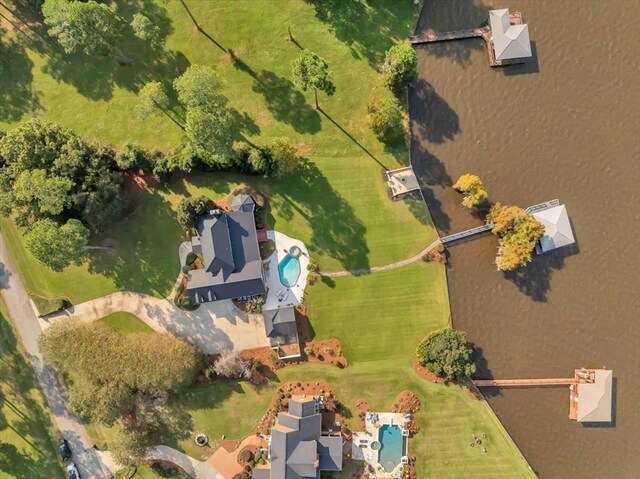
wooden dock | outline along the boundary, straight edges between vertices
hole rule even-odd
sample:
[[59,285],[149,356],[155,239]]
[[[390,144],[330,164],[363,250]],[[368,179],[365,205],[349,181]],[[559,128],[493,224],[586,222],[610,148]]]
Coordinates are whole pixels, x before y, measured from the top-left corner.
[[456,241],[466,238],[489,231],[493,228],[493,224],[486,224],[463,231],[442,237],[440,240],[442,244],[445,244]]
[[480,38],[488,32],[490,35],[491,30],[489,26],[481,28],[442,32],[431,34],[425,34],[415,35],[410,37],[410,43],[413,45],[418,45],[428,43],[474,38]]
[[532,387],[541,386],[556,386],[577,384],[578,380],[575,378],[541,378],[539,379],[481,379],[472,381],[475,386],[480,387],[524,387],[528,386]]
[[[524,63],[524,59],[496,60],[494,51],[492,33],[490,24],[480,28],[421,34],[408,37],[412,45],[418,45],[438,42],[476,38],[482,38],[485,42],[490,66],[493,67]],[[514,12],[509,14],[510,23],[513,25],[519,25],[523,23],[521,12]]]

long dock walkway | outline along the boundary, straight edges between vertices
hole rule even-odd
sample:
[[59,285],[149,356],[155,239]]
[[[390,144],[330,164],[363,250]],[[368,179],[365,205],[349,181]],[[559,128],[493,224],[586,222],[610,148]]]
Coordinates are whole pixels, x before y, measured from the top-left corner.
[[511,387],[534,386],[544,386],[567,385],[577,384],[578,380],[575,378],[552,378],[530,379],[478,379],[472,381],[475,386],[480,387]]
[[413,45],[417,45],[427,43],[473,38],[480,38],[491,31],[490,26],[486,26],[481,28],[442,32],[430,34],[429,33],[416,35],[410,37],[410,43]]
[[489,231],[493,228],[493,224],[487,224],[479,226],[473,228],[456,233],[445,236],[440,239],[441,243],[444,244],[470,237],[479,234]]

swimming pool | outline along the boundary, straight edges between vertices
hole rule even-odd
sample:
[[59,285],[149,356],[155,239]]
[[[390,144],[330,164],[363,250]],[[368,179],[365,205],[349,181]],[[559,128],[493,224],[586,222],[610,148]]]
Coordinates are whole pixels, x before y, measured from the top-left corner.
[[279,274],[282,284],[287,287],[291,287],[296,284],[300,274],[301,270],[299,258],[290,254],[287,254],[278,265]]
[[402,431],[400,427],[396,425],[382,425],[379,430],[379,441],[381,445],[381,449],[379,450],[378,463],[383,467],[386,472],[392,472],[401,461],[402,457],[404,454],[404,439],[402,435]]

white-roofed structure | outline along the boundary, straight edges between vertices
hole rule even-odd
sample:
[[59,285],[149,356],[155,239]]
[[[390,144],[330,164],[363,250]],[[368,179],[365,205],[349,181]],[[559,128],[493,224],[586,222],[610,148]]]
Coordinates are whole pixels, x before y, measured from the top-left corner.
[[575,240],[565,205],[560,205],[533,212],[531,215],[544,225],[546,231],[536,246],[536,253],[542,254],[560,247],[574,244]]
[[612,418],[613,375],[611,370],[597,369],[592,372],[595,376],[595,380],[590,383],[579,383],[577,386],[577,393],[574,400],[577,402],[577,415],[576,420],[579,422],[611,422]]
[[528,29],[528,25],[524,24],[511,24],[510,17],[508,9],[501,9],[497,10],[491,10],[489,14],[489,22],[491,27],[493,48],[496,60],[500,61],[531,57],[532,53]]

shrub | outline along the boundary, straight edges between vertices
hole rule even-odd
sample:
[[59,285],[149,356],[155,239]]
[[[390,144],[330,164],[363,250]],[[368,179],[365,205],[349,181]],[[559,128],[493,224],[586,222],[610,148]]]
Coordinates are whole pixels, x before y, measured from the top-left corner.
[[214,363],[215,370],[218,375],[230,378],[242,378],[251,379],[252,375],[252,371],[248,362],[243,360],[239,351],[228,351],[221,354],[220,358]]
[[185,198],[179,202],[177,210],[177,219],[180,225],[186,230],[197,227],[197,222],[199,217],[215,207],[215,205],[212,200],[204,196]]
[[339,368],[342,368],[343,367],[342,363],[338,360],[337,359],[333,361],[333,365]]
[[392,47],[386,52],[385,59],[381,69],[384,84],[393,92],[398,95],[417,77],[417,57],[414,49],[409,44],[403,43]]
[[475,365],[472,359],[472,349],[467,340],[464,332],[448,328],[435,331],[426,336],[418,346],[416,350],[416,354],[420,363],[430,371],[438,376],[451,380],[457,380],[466,378],[475,372]]
[[187,274],[191,269],[192,268],[188,265],[183,265],[181,269],[182,273]]
[[204,374],[207,379],[215,379],[217,375],[214,365],[208,365],[204,370]]
[[305,347],[304,349],[304,353],[308,356],[313,356],[314,354],[314,352],[312,348],[310,347]]
[[124,170],[130,170],[136,168],[139,164],[141,158],[145,156],[141,149],[135,145],[131,143],[126,143],[122,149],[116,153],[115,158],[115,162],[119,169]]
[[189,252],[186,258],[186,265],[192,265],[197,259],[197,254],[193,252]]
[[248,463],[253,460],[254,456],[252,452],[247,449],[243,449],[240,453],[238,457],[241,464],[245,464]]
[[334,353],[334,352],[331,348],[327,347],[324,347],[323,350],[325,353],[332,356]]
[[405,120],[405,116],[400,105],[396,99],[392,98],[388,98],[381,100],[376,98],[370,101],[367,105],[367,124],[372,131],[385,140],[390,141],[401,138],[404,134],[405,130],[404,124]]

